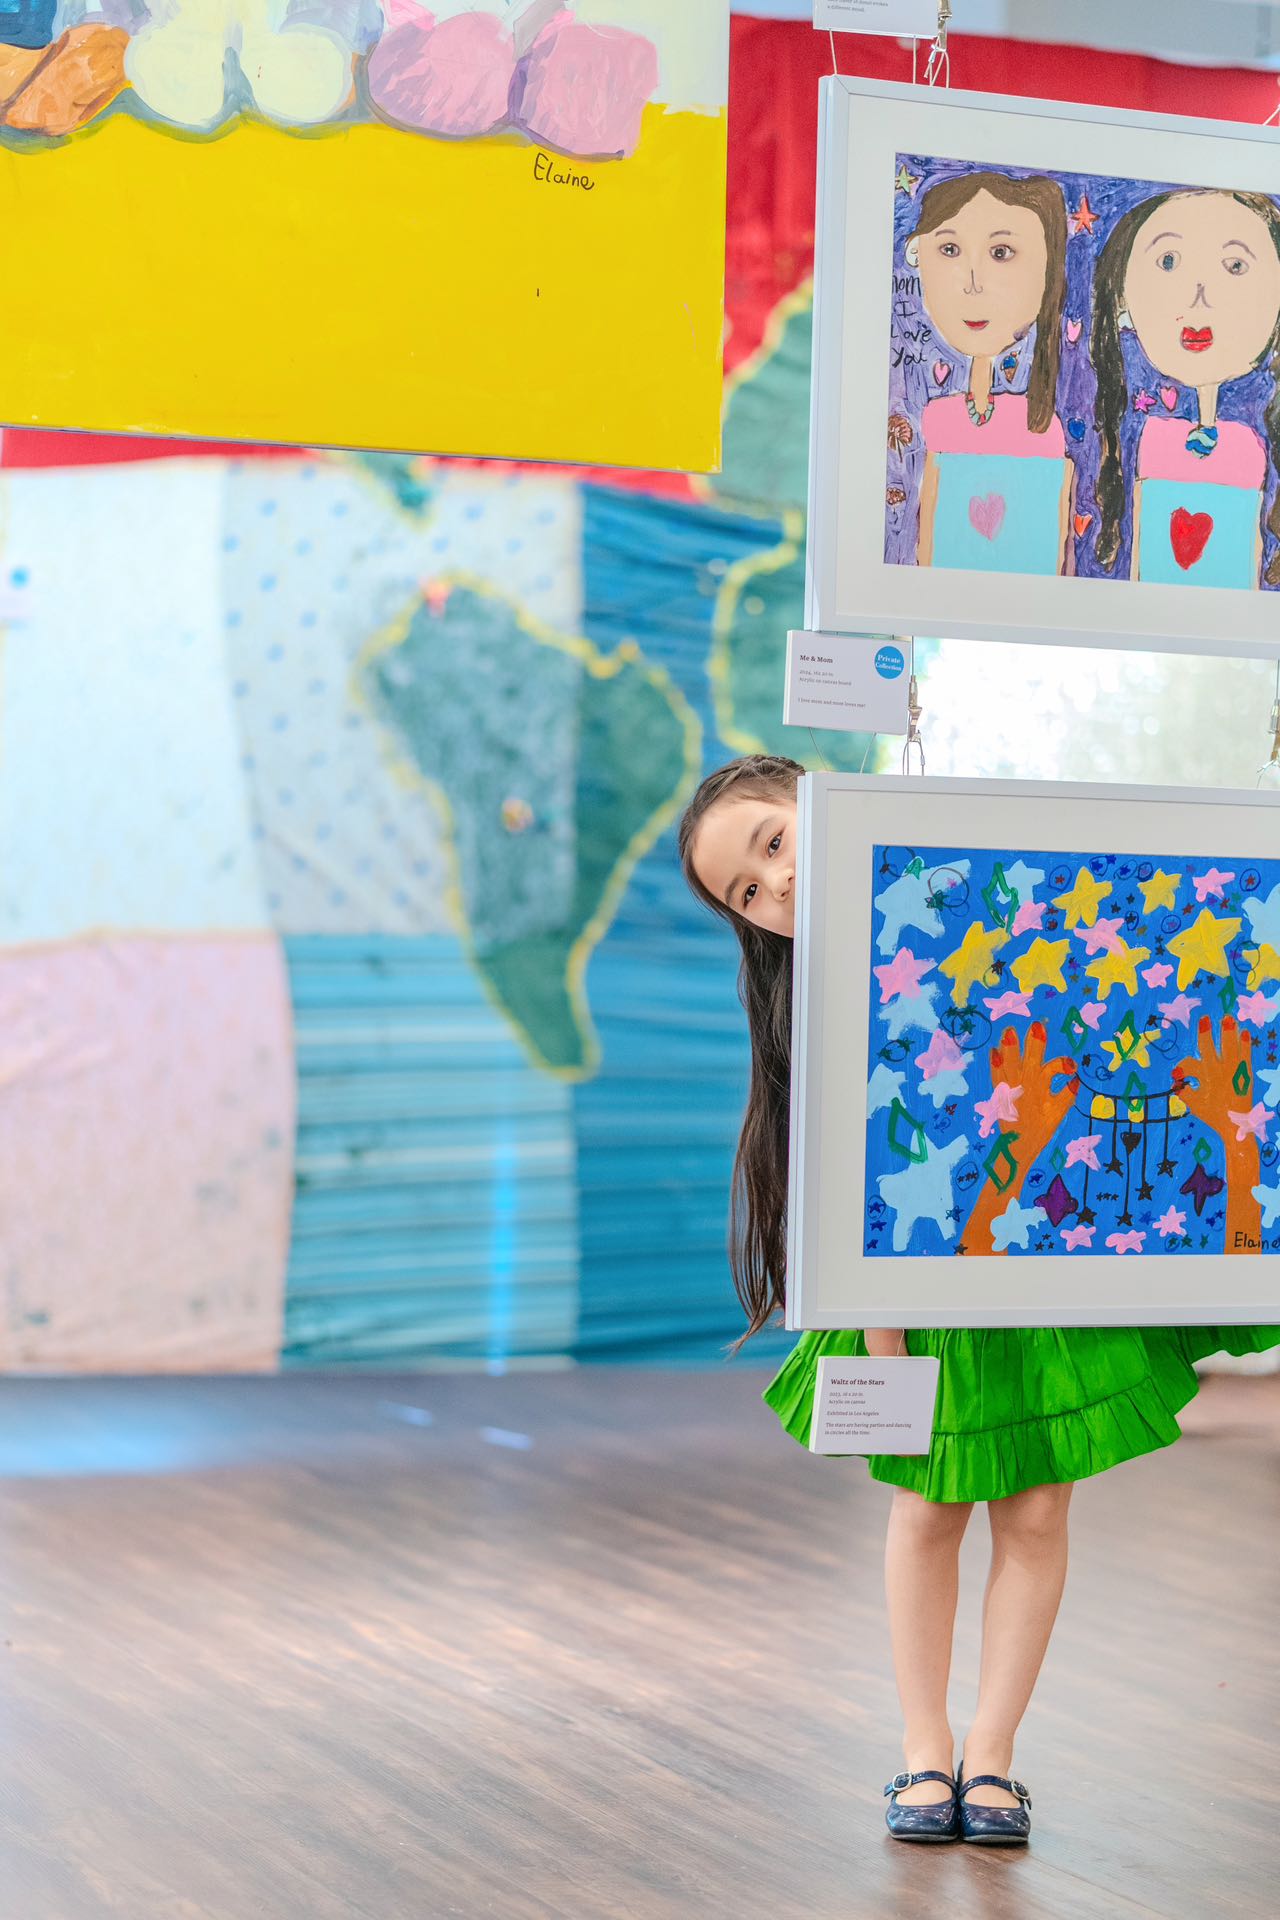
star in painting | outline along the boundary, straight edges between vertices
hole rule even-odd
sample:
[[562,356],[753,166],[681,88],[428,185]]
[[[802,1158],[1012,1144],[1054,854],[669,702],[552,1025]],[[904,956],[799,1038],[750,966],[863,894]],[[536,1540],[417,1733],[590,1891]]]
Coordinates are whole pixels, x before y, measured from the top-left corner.
[[1086,1221],[1082,1220],[1071,1228],[1062,1230],[1062,1238],[1067,1251],[1074,1251],[1082,1247],[1091,1248],[1095,1227]]
[[1008,942],[1010,936],[1004,928],[985,929],[976,921],[967,928],[962,945],[940,963],[940,971],[953,981],[952,998],[955,1006],[968,1006],[973,987],[982,981],[991,968],[995,953]]
[[882,1109],[892,1107],[895,1100],[901,1100],[905,1079],[905,1074],[891,1070],[886,1064],[878,1063],[870,1078],[868,1088],[867,1111],[869,1116]]
[[1028,930],[1037,931],[1042,929],[1046,910],[1045,903],[1032,900],[1027,900],[1018,906],[1013,921],[1011,931],[1015,937]]
[[940,1027],[933,1034],[928,1047],[915,1057],[915,1064],[921,1069],[922,1077],[927,1080],[940,1074],[965,1068],[965,1056],[951,1035]]
[[1170,1205],[1155,1225],[1155,1231],[1163,1236],[1180,1236],[1185,1232],[1186,1218],[1185,1212]]
[[1119,940],[1113,950],[1090,963],[1085,972],[1096,979],[1099,998],[1105,1002],[1113,986],[1121,986],[1132,996],[1138,992],[1136,970],[1139,962],[1149,957],[1149,950],[1144,947],[1129,948],[1123,940]]
[[1189,1026],[1192,1013],[1201,1004],[1199,999],[1182,993],[1169,1003],[1159,1003],[1159,1011],[1164,1017],[1164,1024],[1171,1026],[1177,1024]]
[[1116,1233],[1107,1237],[1105,1245],[1119,1255],[1130,1253],[1140,1253],[1146,1236],[1145,1231],[1133,1230],[1122,1233]]
[[1249,921],[1251,934],[1258,942],[1269,944],[1273,949],[1280,950],[1280,882],[1276,882],[1265,901],[1257,897],[1246,903],[1245,912]]
[[[930,938],[943,932],[943,921],[932,901],[943,886],[935,887],[923,872],[909,869],[875,895],[874,905],[884,918],[877,940],[877,951],[888,956],[898,948],[902,934],[908,926]],[[955,863],[944,878],[947,887],[968,876],[970,861],[963,860]]]
[[1266,1087],[1263,1097],[1270,1106],[1280,1107],[1280,1066],[1267,1069],[1258,1069],[1256,1078],[1259,1084],[1265,1083]]
[[1037,887],[1044,881],[1045,874],[1044,870],[1030,868],[1024,861],[1018,860],[1007,866],[1005,870],[1006,883],[1017,893],[1019,901],[1023,903],[1030,902]]
[[1078,1204],[1060,1174],[1056,1176],[1038,1203],[1056,1229],[1060,1227],[1064,1219],[1078,1210]]
[[927,982],[916,997],[899,996],[886,1006],[878,1009],[879,1017],[885,1021],[889,1039],[897,1039],[905,1032],[915,1028],[929,1034],[940,1024],[934,1003],[935,983]]
[[1096,1171],[1100,1170],[1096,1149],[1101,1143],[1103,1135],[1082,1136],[1066,1142],[1066,1168],[1079,1164]]
[[880,983],[881,1004],[887,1003],[898,994],[911,999],[918,995],[921,981],[934,967],[935,962],[918,958],[907,948],[902,948],[895,955],[891,963],[871,969]]
[[1062,967],[1070,946],[1068,940],[1050,941],[1038,936],[1026,951],[1011,963],[1011,969],[1022,992],[1029,995],[1040,985],[1049,985],[1063,992],[1067,989]]
[[1171,965],[1166,962],[1160,961],[1154,963],[1143,970],[1142,977],[1145,983],[1152,988],[1161,988],[1165,986],[1172,975],[1173,969]]
[[1280,981],[1280,953],[1273,946],[1265,943],[1258,947],[1243,949],[1243,957],[1249,964],[1250,970],[1246,984],[1249,990],[1255,990],[1268,980]]
[[1072,888],[1054,899],[1053,904],[1065,912],[1067,929],[1073,929],[1080,923],[1091,927],[1097,919],[1098,905],[1112,890],[1111,883],[1097,881],[1087,868],[1081,867]]
[[1094,225],[1099,216],[1090,206],[1086,195],[1082,195],[1079,205],[1070,216],[1072,233],[1092,235]]
[[1154,1030],[1138,1031],[1131,1012],[1127,1012],[1117,1031],[1116,1036],[1101,1043],[1102,1050],[1112,1056],[1113,1069],[1118,1071],[1123,1064],[1130,1063],[1135,1066],[1145,1068],[1150,1065],[1149,1043],[1156,1035]]
[[1258,1201],[1262,1210],[1262,1226],[1269,1231],[1280,1223],[1280,1183],[1272,1187],[1260,1185],[1252,1188],[1252,1197]]
[[[1227,976],[1230,970],[1225,950],[1241,929],[1242,921],[1238,918],[1218,918],[1205,906],[1193,924],[1186,927],[1169,941],[1168,949],[1179,961],[1177,985],[1180,992],[1192,983],[1201,969],[1218,976]],[[1256,984],[1251,978],[1248,984],[1251,988]]]
[[920,177],[910,173],[905,164],[901,164],[895,178],[895,190],[913,198],[920,183]]
[[1157,1168],[1157,1175],[1162,1178],[1171,1177],[1175,1171],[1175,1163],[1171,1160],[1166,1158],[1161,1160]]
[[1138,882],[1144,901],[1144,911],[1148,917],[1161,907],[1174,908],[1181,881],[1181,875],[1169,874],[1158,868],[1147,880]]
[[1029,994],[1022,992],[1007,991],[998,997],[984,997],[984,1003],[990,1016],[993,1021],[1007,1016],[1027,1017],[1031,1012]]
[[1117,938],[1124,923],[1121,918],[1099,918],[1093,925],[1075,928],[1075,937],[1083,941],[1086,954],[1092,955],[1100,950],[1113,951],[1117,944]]
[[1206,1201],[1224,1190],[1225,1182],[1221,1176],[1207,1174],[1202,1166],[1197,1163],[1188,1179],[1178,1191],[1191,1196],[1197,1217],[1202,1216]]
[[1140,1185],[1138,1191],[1138,1199],[1141,1201],[1150,1201],[1153,1197],[1153,1188],[1149,1183],[1144,1181]]
[[998,1123],[1017,1123],[1017,1102],[1022,1093],[1022,1086],[1013,1087],[1003,1082],[996,1085],[990,1098],[984,1101],[974,1101],[975,1110],[981,1118],[980,1137],[984,1139],[989,1137]]
[[1203,875],[1190,875],[1197,903],[1204,904],[1208,899],[1215,898],[1222,900],[1225,896],[1225,887],[1236,879],[1236,873],[1222,871],[1212,866]]
[[1085,1203],[1079,1209],[1078,1218],[1079,1222],[1084,1225],[1093,1226],[1096,1221],[1096,1212]]
[[1258,991],[1239,996],[1236,1009],[1237,1017],[1261,1028],[1267,1025],[1280,1007],[1280,999],[1270,998]]
[[1237,1128],[1236,1141],[1242,1142],[1252,1136],[1265,1143],[1267,1139],[1267,1127],[1275,1116],[1270,1113],[1265,1105],[1259,1102],[1247,1112],[1227,1111],[1227,1118]]
[[1154,408],[1156,404],[1156,397],[1151,391],[1144,388],[1138,388],[1134,395],[1133,402],[1134,410],[1141,415],[1149,414]]
[[1032,1231],[1042,1225],[1043,1215],[1039,1207],[1023,1208],[1016,1199],[1012,1199],[1002,1214],[998,1215],[992,1220],[991,1227],[993,1247],[997,1253],[1007,1252],[1012,1244],[1025,1249]]
[[1087,1002],[1081,1008],[1081,1017],[1088,1026],[1096,1031],[1100,1026],[1105,1016],[1105,1010],[1101,1002]]
[[944,1240],[955,1238],[956,1228],[950,1217],[952,1168],[970,1151],[967,1138],[962,1135],[945,1147],[930,1143],[924,1162],[914,1162],[902,1171],[878,1177],[877,1182],[881,1196],[894,1213],[892,1242],[894,1251],[900,1253],[906,1250],[915,1224],[920,1219],[931,1219],[937,1224]]

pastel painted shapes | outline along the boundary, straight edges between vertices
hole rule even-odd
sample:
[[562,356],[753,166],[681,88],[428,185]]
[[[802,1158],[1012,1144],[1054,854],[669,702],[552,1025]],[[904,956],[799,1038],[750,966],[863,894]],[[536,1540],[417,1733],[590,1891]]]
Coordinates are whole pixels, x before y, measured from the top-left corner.
[[0,86],[9,101],[2,115],[5,124],[17,130],[61,136],[72,132],[100,113],[126,85],[124,66],[128,36],[122,28],[97,25],[78,25],[64,33],[51,49],[40,51],[35,66],[21,76],[15,90],[13,82],[30,55],[6,48]]
[[169,0],[169,6],[131,40],[125,54],[125,74],[143,103],[161,119],[205,132],[219,124],[227,112],[226,55],[233,48],[257,107],[270,118],[292,125],[316,125],[339,114],[354,94],[354,51],[335,30],[290,21],[287,0]]
[[516,49],[511,31],[494,13],[462,13],[434,25],[429,14],[419,14],[391,27],[372,52],[368,65],[370,96],[377,110],[387,119],[404,127],[455,137],[482,135],[502,125],[508,118],[509,101],[516,70]]
[[620,27],[588,25],[570,20],[565,25],[553,20],[536,39],[518,69],[510,101],[511,117],[537,140],[566,153],[579,155],[624,156],[634,151],[640,136],[643,109],[659,83],[657,50],[648,39]]
[[983,538],[993,542],[1002,527],[1006,511],[1006,502],[1003,495],[993,492],[982,496],[974,496],[969,500],[968,515],[970,523]]

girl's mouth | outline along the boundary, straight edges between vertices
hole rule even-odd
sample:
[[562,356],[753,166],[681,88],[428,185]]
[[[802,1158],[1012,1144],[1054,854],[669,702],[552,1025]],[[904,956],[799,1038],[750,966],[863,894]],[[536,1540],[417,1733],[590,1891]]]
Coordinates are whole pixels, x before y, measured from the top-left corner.
[[1182,347],[1187,351],[1198,352],[1208,349],[1213,344],[1213,333],[1210,327],[1196,328],[1184,326],[1181,331],[1180,339]]
[[987,320],[965,320],[964,324],[972,330],[979,330],[986,327],[989,324]]

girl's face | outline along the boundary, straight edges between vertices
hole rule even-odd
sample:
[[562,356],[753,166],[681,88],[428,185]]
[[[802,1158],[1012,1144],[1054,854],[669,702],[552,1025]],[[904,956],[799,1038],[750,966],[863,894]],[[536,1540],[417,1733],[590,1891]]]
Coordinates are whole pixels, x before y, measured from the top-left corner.
[[1157,207],[1137,231],[1127,267],[1123,299],[1145,354],[1161,373],[1193,387],[1219,384],[1245,375],[1260,363],[1273,337],[1280,312],[1280,255],[1266,221],[1228,193],[1205,192],[1176,195]]
[[916,246],[923,298],[930,317],[948,344],[964,354],[996,357],[1024,336],[1036,321],[1044,297],[1048,264],[1047,244],[1040,218],[1029,208],[1007,205],[983,189],[956,214],[932,231],[918,235]]
[[731,907],[738,917],[762,928],[788,936],[794,933],[795,828],[796,806],[793,797],[765,800],[744,797],[723,799],[709,809],[698,830],[692,854],[694,870],[707,891]]

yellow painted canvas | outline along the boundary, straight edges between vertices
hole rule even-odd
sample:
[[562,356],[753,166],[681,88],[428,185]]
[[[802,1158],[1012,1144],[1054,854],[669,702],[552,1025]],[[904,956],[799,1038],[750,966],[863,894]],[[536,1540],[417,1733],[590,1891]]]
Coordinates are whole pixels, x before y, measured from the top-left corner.
[[728,0],[327,0],[21,0],[0,10],[0,197],[10,274],[0,315],[0,419],[10,424],[708,471],[719,467]]

